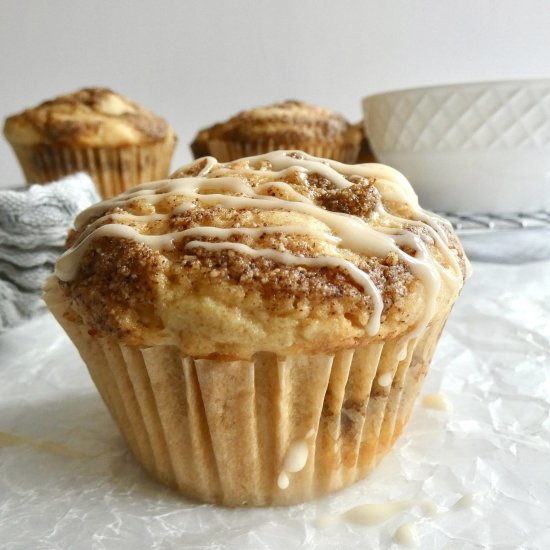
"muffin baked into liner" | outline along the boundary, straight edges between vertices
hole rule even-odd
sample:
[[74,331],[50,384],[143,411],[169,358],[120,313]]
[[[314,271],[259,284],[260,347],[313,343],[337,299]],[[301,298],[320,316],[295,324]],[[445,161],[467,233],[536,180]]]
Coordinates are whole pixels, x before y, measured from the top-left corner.
[[[200,359],[182,355],[177,347],[165,345],[151,347],[127,346],[110,337],[97,338],[90,327],[72,321],[65,315],[67,303],[55,280],[51,280],[44,296],[48,306],[79,350],[104,401],[132,451],[146,470],[160,481],[195,499],[230,506],[255,505],[289,505],[309,500],[345,487],[365,477],[392,447],[407,421],[427,371],[447,315],[434,318],[420,338],[409,340],[400,336],[327,355],[278,356],[274,353],[257,353],[253,361],[227,361]],[[406,356],[400,360],[404,344],[407,348]]]
[[404,176],[382,165],[350,166],[294,151],[279,151],[224,164],[209,156],[180,169],[168,180],[148,183],[93,206],[78,216],[65,253],[56,264],[56,273],[47,284],[45,301],[79,350],[107,406],[136,457],[153,476],[190,497],[229,506],[296,504],[339,489],[364,477],[388,451],[406,423],[446,319],[469,271],[466,257],[448,222],[421,209]]
[[90,175],[103,198],[110,198],[139,183],[161,179],[167,176],[170,170],[170,163],[176,143],[174,139],[165,142],[115,148],[109,147],[96,147],[82,148],[60,147],[47,144],[27,145],[11,144],[18,159],[28,183],[47,183],[77,172],[85,172]]
[[190,146],[195,158],[211,155],[217,158],[219,162],[228,162],[245,157],[254,156],[277,150],[301,150],[313,156],[353,164],[357,161],[362,135],[361,128],[350,124],[339,114],[331,110],[293,100],[289,100],[284,102],[243,111],[226,121],[200,131]]

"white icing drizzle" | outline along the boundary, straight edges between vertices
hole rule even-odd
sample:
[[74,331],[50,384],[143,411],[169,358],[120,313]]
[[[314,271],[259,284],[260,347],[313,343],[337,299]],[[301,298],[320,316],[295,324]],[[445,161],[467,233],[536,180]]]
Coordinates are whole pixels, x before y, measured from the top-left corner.
[[428,393],[423,396],[422,402],[422,406],[425,408],[441,411],[448,412],[452,412],[453,408],[452,404],[447,397],[440,393]]
[[435,502],[431,501],[422,501],[421,507],[422,507],[423,514],[427,517],[433,517],[439,514],[442,510]]
[[[146,242],[148,237],[163,237],[159,240],[150,240],[150,246],[157,250],[172,250],[174,241],[189,236],[219,238],[227,238],[235,234],[248,235],[255,239],[268,234],[287,233],[307,235],[333,245],[339,245],[341,240],[332,234],[297,225],[282,225],[253,228],[247,228],[239,227],[223,228],[204,226],[196,227],[181,231],[160,235],[143,235],[139,232],[135,235],[136,239]],[[138,216],[130,214],[112,214],[108,216],[114,221],[133,221],[147,223],[166,219],[165,215],[157,214]],[[79,248],[84,239],[99,226],[103,219],[98,219],[83,232],[73,247],[76,255],[80,254]],[[189,203],[185,203],[187,208]]]
[[260,192],[263,191],[268,191],[274,189],[280,191],[289,198],[297,202],[301,202],[311,204],[315,204],[312,200],[294,190],[291,185],[283,182],[267,182],[257,186],[255,189],[261,193],[257,194],[264,194],[268,198],[271,196]]
[[411,338],[409,337],[407,338],[406,338],[404,343],[402,344],[397,357],[398,361],[402,361],[406,359],[408,352],[408,344]]
[[393,377],[391,372],[386,372],[378,377],[377,381],[379,386],[385,387],[389,386],[392,382]]
[[411,548],[415,548],[419,546],[420,540],[417,529],[417,526],[415,522],[406,522],[399,527],[396,531],[393,537],[393,541],[398,544],[404,546]]
[[[62,256],[59,260],[56,267],[56,275],[62,280],[71,280],[75,276],[78,265],[89,244],[90,239],[104,236],[131,239],[142,242],[155,250],[173,250],[175,240],[189,236],[200,237],[226,238],[234,234],[242,234],[258,238],[263,234],[291,232],[297,234],[309,235],[332,244],[338,244],[341,240],[328,233],[316,231],[306,227],[288,225],[284,226],[273,226],[257,228],[233,228],[195,227],[183,231],[158,235],[146,235],[142,234],[132,227],[121,224],[110,224],[95,228],[92,223],[90,231],[85,231],[73,248]],[[199,244],[206,248],[215,244],[223,245],[227,249],[233,248],[234,243],[211,243],[199,241],[192,241],[186,246],[191,249]],[[144,222],[151,221],[150,216],[136,217],[138,216],[114,214],[110,216],[115,220],[121,218],[132,220],[142,218]],[[342,267],[353,269],[361,274],[370,282],[366,275],[349,262],[341,260]],[[286,254],[290,259],[284,263],[291,263],[291,259],[299,259],[304,261],[294,262],[303,265],[307,259]],[[253,254],[256,250],[246,246],[247,251]],[[340,259],[336,257],[329,257],[330,261]],[[318,258],[308,258],[313,261]],[[100,219],[93,223],[100,223]],[[268,249],[275,253],[275,250]]]
[[474,493],[465,493],[462,497],[457,500],[451,509],[454,511],[460,511],[471,507],[477,502],[478,496]]
[[[367,328],[368,335],[374,335],[379,329],[383,305],[382,296],[370,277],[353,263],[339,255],[337,249],[341,247],[361,256],[385,257],[391,252],[408,265],[412,274],[424,284],[426,305],[423,315],[409,331],[403,343],[403,352],[406,356],[408,341],[419,335],[433,316],[442,279],[459,289],[463,280],[457,256],[449,249],[447,236],[441,227],[441,219],[419,208],[417,197],[406,178],[396,170],[380,164],[347,165],[334,161],[320,159],[301,153],[301,158],[295,158],[284,150],[248,158],[250,168],[241,168],[229,165],[219,166],[213,157],[206,157],[205,165],[196,176],[142,184],[117,197],[92,206],[79,215],[75,223],[77,231],[94,218],[98,218],[83,231],[77,242],[57,261],[56,276],[67,282],[75,277],[82,257],[91,241],[100,237],[112,237],[137,241],[158,251],[173,249],[175,240],[187,237],[197,237],[185,246],[189,249],[200,247],[213,250],[231,250],[253,257],[264,257],[283,264],[317,267],[335,267],[344,270],[372,298],[373,310]],[[380,203],[372,217],[380,226],[374,227],[358,217],[326,210],[298,192],[288,183],[275,180],[289,175],[291,171],[299,178],[305,178],[308,173],[316,173],[330,180],[335,187],[341,189],[353,185],[345,176],[354,175],[375,179],[374,183],[384,200],[407,206],[413,219],[403,218],[387,212]],[[314,218],[326,226],[330,232],[306,229],[298,225],[286,225],[255,228],[231,228],[199,227],[163,235],[144,234],[139,230],[143,225],[170,219],[170,215],[178,215],[198,205],[238,209],[259,209],[295,212]],[[245,234],[257,239],[262,233],[307,234],[325,242],[335,252],[311,258],[271,249],[255,248],[226,240],[233,234]],[[135,215],[128,213],[104,214],[115,207],[124,207],[137,198],[154,205],[172,195],[185,199],[168,214]],[[425,227],[449,267],[443,267],[434,259],[421,237],[406,229],[407,225]],[[266,181],[254,187],[243,178],[249,172],[276,181]],[[199,238],[215,238],[221,242],[205,242]],[[136,227],[124,226],[124,221],[131,221]],[[405,253],[403,247],[414,250],[412,255]]]
[[306,466],[308,455],[308,442],[304,439],[299,439],[292,442],[287,451],[283,464],[284,470],[289,473],[295,473],[300,471]]
[[113,198],[102,201],[89,207],[81,212],[75,219],[75,229],[79,230],[91,219],[117,206],[124,206],[133,200],[138,199],[143,199],[151,204],[155,204],[161,200],[169,194],[175,189],[173,183],[180,180],[162,180],[155,182],[145,183],[131,189]]
[[370,526],[383,523],[401,513],[409,510],[415,506],[420,507],[426,516],[433,516],[433,510],[438,508],[432,501],[409,500],[401,501],[363,504],[352,508],[340,514],[320,516],[315,521],[316,527],[325,527],[334,525],[343,521],[365,526]]
[[285,471],[282,471],[279,475],[277,481],[278,487],[282,490],[288,489],[290,481],[288,475]]
[[272,249],[254,249],[243,244],[227,242],[219,243],[214,243],[199,241],[192,241],[187,244],[186,248],[190,249],[203,247],[208,250],[233,250],[252,257],[264,257],[288,265],[299,265],[316,267],[320,268],[328,266],[333,267],[340,267],[347,271],[356,282],[363,287],[366,292],[370,293],[374,301],[373,313],[370,317],[366,328],[369,335],[375,335],[378,331],[380,327],[380,317],[382,312],[383,304],[382,297],[372,281],[364,272],[359,269],[352,263],[344,259],[333,256],[319,256],[312,258],[297,256],[284,252],[277,251]]
[[441,284],[441,278],[438,273],[437,267],[437,263],[431,260],[431,256],[424,242],[416,235],[399,228],[392,236],[396,244],[400,246],[407,246],[416,250],[417,256],[412,256],[408,255],[400,249],[397,249],[399,257],[406,262],[414,275],[423,282],[426,293],[425,300],[426,307],[424,309],[423,315],[417,322],[415,326],[411,329],[402,345],[398,360],[402,360],[406,357],[408,342],[421,334],[435,312],[436,300]]
[[283,490],[289,487],[290,480],[288,474],[300,472],[306,466],[309,454],[309,445],[308,440],[314,436],[315,432],[312,428],[307,433],[304,438],[295,439],[290,444],[287,450],[283,461],[282,468],[277,480],[278,487]]
[[[445,277],[447,281],[456,281],[455,275],[460,272],[460,268],[457,257],[450,248],[447,235],[442,230],[438,223],[434,223],[434,225],[430,225],[420,220],[407,220],[391,214],[384,210],[382,205],[377,205],[378,212],[383,211],[383,216],[399,224],[406,224],[410,226],[422,227],[426,228],[430,236],[434,241],[436,247],[450,265],[451,273],[440,264],[436,264],[441,275]],[[418,243],[422,239],[416,235],[417,239],[414,240],[413,247],[417,250]],[[434,222],[437,218],[434,214]],[[422,212],[420,217],[424,217]],[[409,231],[407,234],[412,235]]]
[[344,519],[356,524],[365,525],[376,525],[384,522],[398,514],[411,508],[416,503],[413,501],[399,501],[395,502],[379,503],[366,504],[354,507],[343,514]]
[[361,254],[369,254],[384,257],[391,251],[404,255],[397,247],[393,239],[376,230],[359,218],[329,211],[310,203],[284,200],[274,197],[257,194],[249,183],[238,180],[243,197],[221,194],[212,194],[204,195],[192,190],[185,190],[184,195],[199,199],[202,204],[213,205],[221,204],[225,207],[237,209],[254,208],[259,209],[274,210],[278,209],[303,213],[319,220],[327,225],[341,240],[342,246]]
[[313,520],[313,524],[316,528],[321,529],[334,526],[341,523],[341,519],[339,515],[325,515],[317,517]]
[[293,151],[276,151],[266,154],[248,157],[251,164],[259,163],[265,160],[271,163],[274,169],[281,171],[293,166],[300,166],[313,173],[318,173],[330,180],[339,188],[345,188],[352,185],[343,175],[358,175],[368,178],[374,178],[391,186],[395,186],[398,199],[402,203],[404,193],[411,202],[418,204],[418,199],[410,184],[403,174],[388,166],[375,163],[355,165],[350,165],[327,159],[320,159],[300,151],[299,155],[304,158],[295,158],[288,155]]

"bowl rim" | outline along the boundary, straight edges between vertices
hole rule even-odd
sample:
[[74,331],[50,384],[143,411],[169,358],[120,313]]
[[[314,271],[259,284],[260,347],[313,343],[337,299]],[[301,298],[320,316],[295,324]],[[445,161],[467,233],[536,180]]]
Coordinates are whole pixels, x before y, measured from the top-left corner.
[[363,105],[374,99],[387,96],[393,96],[401,94],[416,93],[423,91],[429,92],[442,90],[446,90],[454,88],[469,88],[473,89],[478,88],[501,87],[499,86],[508,87],[514,85],[534,85],[538,87],[545,85],[550,89],[550,78],[527,78],[525,79],[490,80],[478,81],[461,82],[442,84],[435,84],[431,85],[410,87],[398,89],[393,89],[364,96],[362,100]]

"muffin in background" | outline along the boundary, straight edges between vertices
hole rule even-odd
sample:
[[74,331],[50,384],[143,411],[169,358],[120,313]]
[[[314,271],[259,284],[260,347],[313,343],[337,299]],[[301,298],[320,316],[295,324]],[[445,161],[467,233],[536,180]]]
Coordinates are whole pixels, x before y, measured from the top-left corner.
[[278,150],[301,150],[312,155],[351,164],[356,162],[362,134],[359,126],[350,124],[342,115],[331,110],[294,100],[288,100],[284,102],[244,111],[224,122],[200,130],[190,146],[195,159],[208,155],[216,157],[219,162],[227,162],[247,156],[251,156]]
[[105,88],[85,88],[74,93],[61,96],[7,118],[4,127],[4,135],[11,145],[20,163],[28,183],[46,183],[76,172],[87,172],[94,181],[101,195],[105,198],[113,196],[137,184],[167,177],[176,141],[174,132],[167,122],[128,98]]
[[150,474],[192,498],[224,505],[289,505],[333,492],[366,476],[392,446],[407,421],[421,386],[443,326],[469,272],[468,261],[449,223],[419,207],[415,193],[401,173],[379,164],[349,166],[296,151],[280,151],[222,164],[205,157],[177,171],[169,180],[144,184],[118,198],[95,205],[79,215],[64,254],[46,288],[45,301],[79,351],[112,416],[138,460]]

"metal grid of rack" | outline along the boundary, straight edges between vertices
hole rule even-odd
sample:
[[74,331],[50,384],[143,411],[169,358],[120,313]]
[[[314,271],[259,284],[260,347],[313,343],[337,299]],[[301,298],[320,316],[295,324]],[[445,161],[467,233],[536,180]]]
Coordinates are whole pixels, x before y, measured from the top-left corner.
[[460,233],[469,233],[518,230],[547,228],[550,229],[550,211],[541,210],[536,212],[528,213],[496,214],[482,214],[442,212],[440,214],[451,222],[454,228]]

